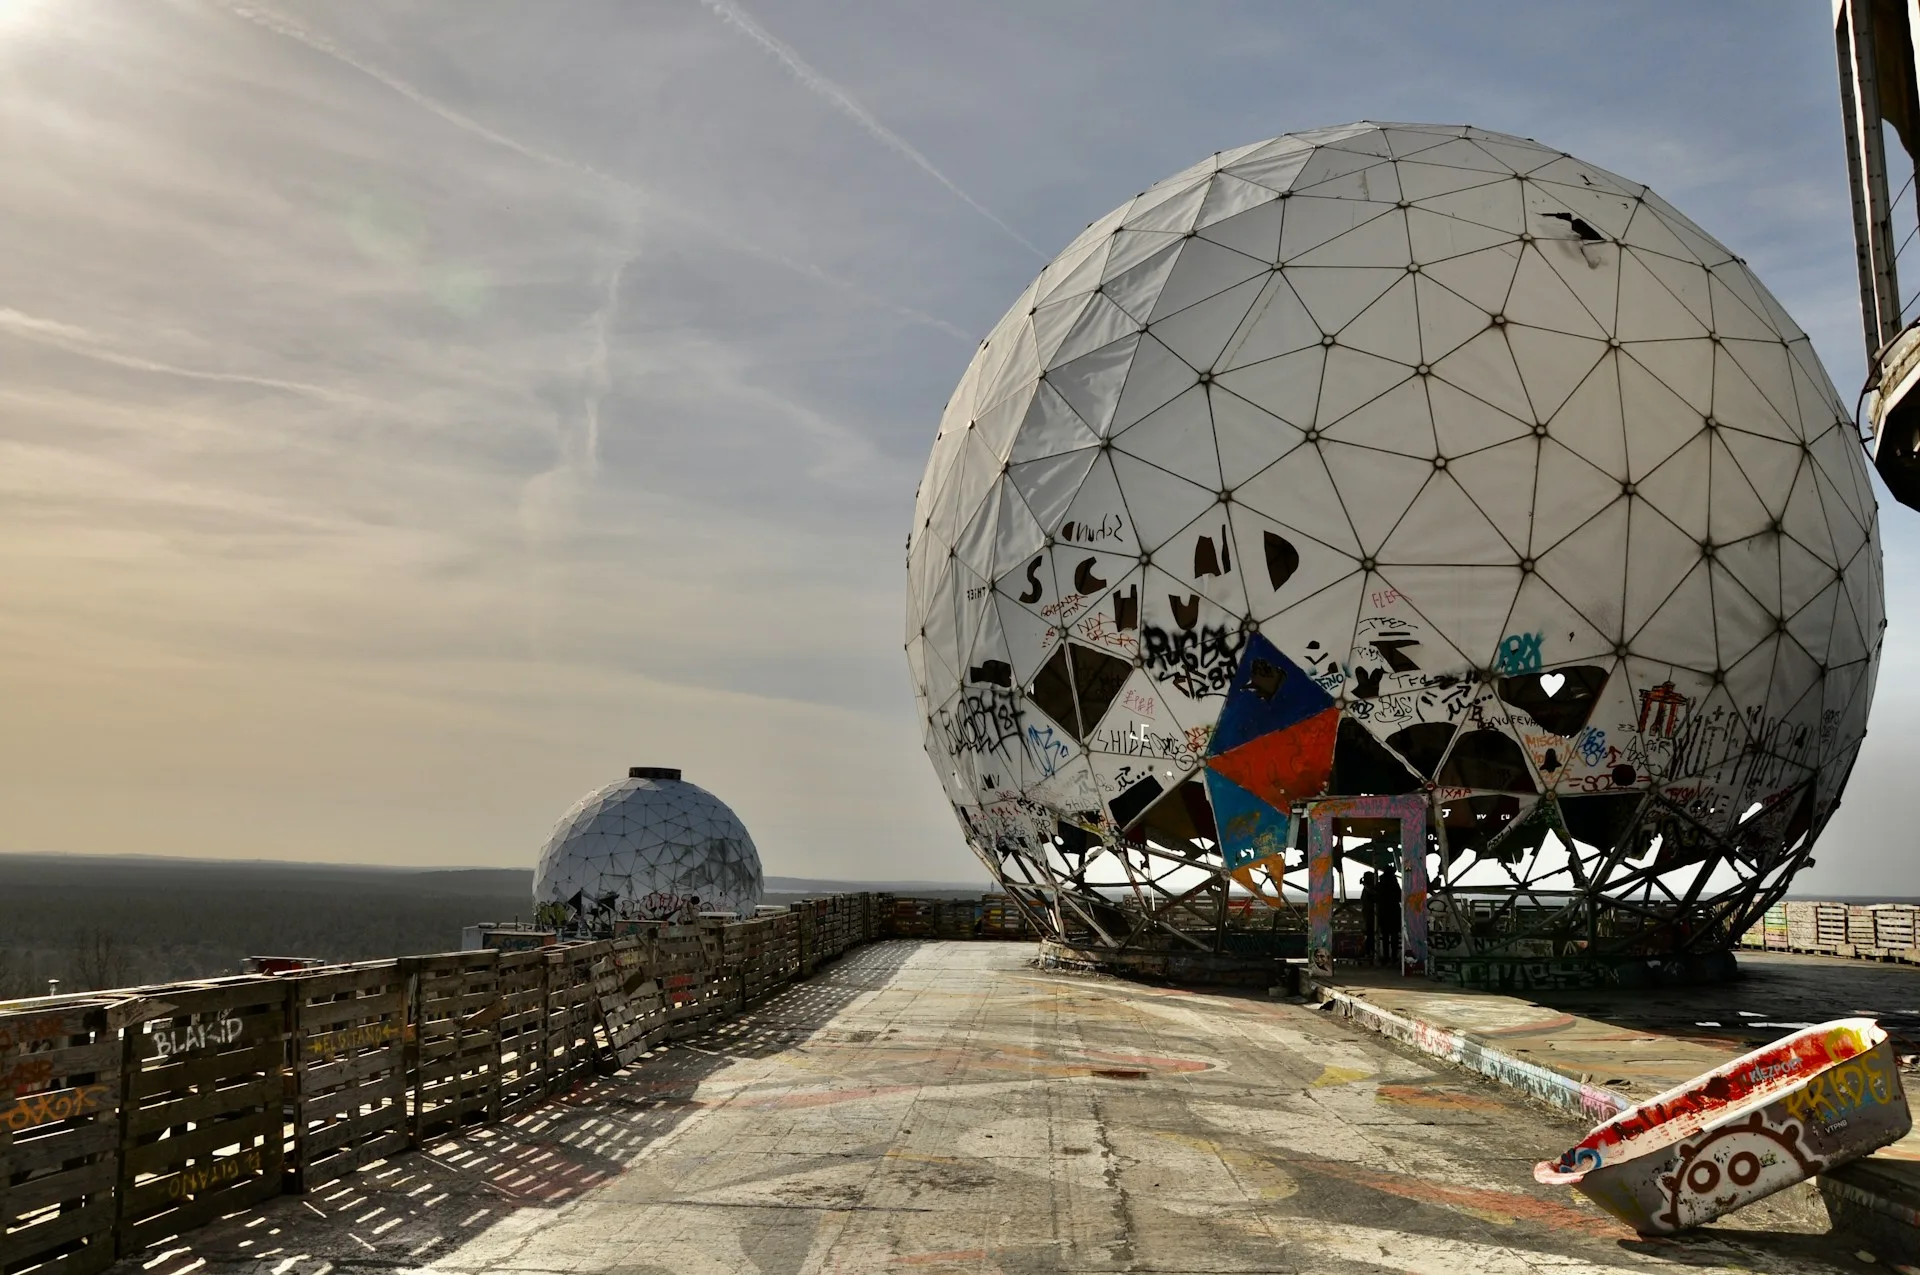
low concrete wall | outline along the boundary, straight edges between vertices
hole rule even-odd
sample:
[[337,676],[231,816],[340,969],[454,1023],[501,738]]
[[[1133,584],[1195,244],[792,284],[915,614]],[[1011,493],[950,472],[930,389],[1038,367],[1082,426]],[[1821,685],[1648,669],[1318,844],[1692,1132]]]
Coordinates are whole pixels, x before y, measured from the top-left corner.
[[1322,1006],[1357,1024],[1432,1056],[1478,1073],[1545,1103],[1592,1119],[1597,1124],[1631,1107],[1632,1101],[1610,1090],[1582,1082],[1557,1071],[1480,1044],[1455,1031],[1392,1012],[1335,988],[1311,983],[1307,994]]

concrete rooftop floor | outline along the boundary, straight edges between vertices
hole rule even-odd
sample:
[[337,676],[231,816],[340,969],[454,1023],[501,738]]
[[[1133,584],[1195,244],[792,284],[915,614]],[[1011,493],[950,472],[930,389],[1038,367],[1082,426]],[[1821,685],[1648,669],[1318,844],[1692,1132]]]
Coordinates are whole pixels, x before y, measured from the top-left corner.
[[1576,1141],[1584,1127],[1296,1004],[1038,971],[1028,944],[891,941],[862,948],[719,1030],[509,1122],[474,1129],[301,1198],[290,1197],[120,1265],[119,1272],[308,1275],[355,1269],[615,1275],[854,1272],[1416,1272],[1430,1275],[1659,1270],[1794,1272],[1867,1269],[1799,1195],[1752,1207],[1679,1241],[1642,1241],[1571,1192],[1534,1185],[1530,1166]]

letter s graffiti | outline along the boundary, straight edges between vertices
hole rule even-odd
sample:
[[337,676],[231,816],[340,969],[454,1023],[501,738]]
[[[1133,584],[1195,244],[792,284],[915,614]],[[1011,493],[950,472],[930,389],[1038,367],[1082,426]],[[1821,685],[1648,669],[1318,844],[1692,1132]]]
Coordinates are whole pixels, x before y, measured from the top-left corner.
[[1030,587],[1028,591],[1020,594],[1018,600],[1023,603],[1031,604],[1039,601],[1043,594],[1043,589],[1036,573],[1044,560],[1044,554],[1030,561],[1026,570],[1026,578]]

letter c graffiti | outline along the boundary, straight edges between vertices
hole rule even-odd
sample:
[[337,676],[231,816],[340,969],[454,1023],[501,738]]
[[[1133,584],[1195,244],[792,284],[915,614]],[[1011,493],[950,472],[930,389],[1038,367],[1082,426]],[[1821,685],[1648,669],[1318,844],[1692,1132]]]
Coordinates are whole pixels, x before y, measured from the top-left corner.
[[1098,561],[1095,557],[1088,557],[1077,565],[1074,578],[1076,592],[1084,595],[1098,592],[1106,587],[1107,581],[1095,575],[1093,569]]

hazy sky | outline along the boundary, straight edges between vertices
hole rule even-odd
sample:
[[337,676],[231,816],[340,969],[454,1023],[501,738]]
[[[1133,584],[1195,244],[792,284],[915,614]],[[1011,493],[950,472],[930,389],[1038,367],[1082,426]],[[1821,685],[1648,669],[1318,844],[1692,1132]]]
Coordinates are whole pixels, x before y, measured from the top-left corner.
[[[217,3],[213,0],[0,0],[0,849],[526,865],[564,807],[633,764],[677,764],[740,811],[775,874],[977,879],[921,748],[901,649],[905,537],[915,486],[943,404],[982,334],[1051,254],[1123,198],[1214,150],[1357,117],[1467,123],[1536,137],[1653,186],[1747,258],[1809,332],[1849,400],[1863,367],[1828,5],[1823,2],[1687,4],[1320,4],[1080,0],[606,0]],[[1920,737],[1920,516],[1883,501],[1891,625],[1867,750],[1803,889],[1920,892],[1908,798]]]

